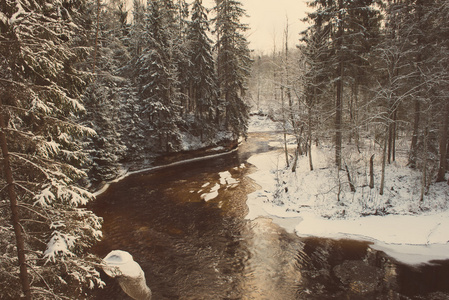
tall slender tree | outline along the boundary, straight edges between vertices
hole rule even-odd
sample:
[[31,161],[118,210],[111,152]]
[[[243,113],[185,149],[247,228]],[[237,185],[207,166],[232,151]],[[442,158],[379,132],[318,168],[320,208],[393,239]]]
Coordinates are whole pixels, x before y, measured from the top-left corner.
[[188,81],[190,106],[194,109],[197,121],[201,128],[202,133],[210,127],[214,127],[215,115],[218,95],[215,71],[215,64],[212,52],[212,40],[207,36],[210,29],[206,10],[202,4],[202,0],[194,0],[192,8],[192,18],[190,23],[188,32],[189,50],[188,54],[190,65],[188,72]]
[[246,80],[250,73],[250,66],[252,61],[250,57],[250,51],[248,47],[248,42],[244,34],[248,29],[247,25],[241,23],[241,19],[247,14],[239,1],[231,0],[216,0],[216,4],[215,8],[216,16],[214,20],[215,26],[215,33],[217,37],[215,48],[217,52],[217,65],[218,83],[220,91],[220,99],[224,109],[224,118],[226,127],[230,129],[235,135],[245,134],[247,129],[248,108],[243,99],[246,89]]
[[439,115],[440,122],[439,135],[439,165],[437,177],[437,182],[441,182],[445,180],[445,175],[448,168],[447,162],[449,153],[448,141],[449,137],[449,100],[447,96],[449,89],[449,26],[441,26],[448,17],[449,19],[449,3],[446,1],[438,1],[434,8],[432,15],[433,25],[435,36],[437,37],[435,50],[438,55],[435,55],[434,65],[438,67],[435,71],[435,82],[438,83],[439,91],[438,96],[440,104]]
[[312,133],[314,124],[318,119],[318,106],[320,102],[325,102],[324,99],[328,85],[328,81],[330,80],[332,71],[326,63],[330,54],[330,47],[328,37],[328,33],[324,32],[320,23],[316,23],[305,31],[301,33],[301,41],[304,43],[299,47],[304,58],[304,78],[303,76],[304,94],[305,101],[307,108],[307,114],[309,165],[310,169],[313,170],[311,147],[312,143]]
[[145,46],[137,61],[137,66],[139,89],[140,96],[144,105],[144,113],[147,115],[152,135],[156,137],[159,145],[163,151],[173,151],[179,142],[179,133],[176,125],[179,120],[179,90],[177,66],[174,59],[173,27],[171,27],[174,21],[175,6],[171,0],[149,0],[147,4],[145,22],[144,40]]

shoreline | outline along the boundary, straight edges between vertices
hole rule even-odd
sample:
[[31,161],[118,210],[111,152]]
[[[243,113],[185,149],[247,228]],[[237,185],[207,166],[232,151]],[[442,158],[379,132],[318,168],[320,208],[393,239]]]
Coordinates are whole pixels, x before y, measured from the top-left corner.
[[[118,182],[128,177],[129,176],[141,173],[149,172],[193,162],[205,160],[233,153],[238,151],[239,141],[235,142],[230,142],[228,147],[218,146],[208,147],[201,149],[172,153],[165,155],[158,156],[156,159],[156,165],[151,166],[151,164],[147,167],[138,169],[134,169],[131,167],[123,168],[124,171],[113,180],[101,184],[99,188],[91,193],[96,197],[106,192],[110,185]],[[200,156],[195,156],[196,152]],[[176,160],[181,157],[185,157],[178,160]],[[133,162],[133,164],[137,164],[137,162]]]

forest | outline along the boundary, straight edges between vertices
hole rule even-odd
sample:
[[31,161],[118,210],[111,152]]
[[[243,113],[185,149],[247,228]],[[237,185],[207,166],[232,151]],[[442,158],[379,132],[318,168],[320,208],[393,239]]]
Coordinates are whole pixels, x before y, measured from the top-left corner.
[[96,267],[101,261],[88,253],[89,247],[101,238],[101,219],[85,208],[94,198],[92,192],[99,182],[115,178],[125,163],[148,161],[161,154],[229,144],[245,134],[249,108],[244,101],[246,81],[250,71],[250,51],[244,34],[248,27],[239,21],[246,13],[238,1],[218,1],[210,14],[199,0],[189,4],[181,0],[134,1],[132,11],[125,10],[125,2],[31,0],[0,1],[0,116],[2,160],[1,243],[0,298],[78,298],[86,288],[103,285]]
[[[288,40],[288,34],[298,35],[298,47],[290,50],[287,42],[274,46],[271,54],[255,53],[249,89],[252,108],[267,113],[282,124],[285,132],[294,136],[297,144],[293,161],[286,155],[286,163],[295,172],[297,156],[307,154],[313,144],[326,143],[335,148],[335,166],[339,169],[344,169],[347,158],[342,155],[342,149],[348,145],[355,145],[358,151],[370,140],[383,149],[383,173],[386,165],[395,162],[397,151],[404,155],[404,149],[398,149],[398,143],[407,143],[408,166],[422,171],[423,196],[430,183],[444,181],[447,168],[448,130],[449,103],[448,98],[448,66],[449,26],[445,20],[449,13],[447,1],[374,1],[324,1],[316,0],[307,3],[312,10],[303,21],[309,25],[302,33],[289,33],[288,19],[284,31],[284,41]],[[310,169],[313,170],[313,160],[310,154]]]
[[86,208],[99,184],[116,178],[128,164],[149,163],[157,156],[233,143],[241,136],[246,136],[250,110],[260,112],[281,123],[284,136],[294,135],[296,150],[291,158],[286,151],[286,163],[294,173],[299,156],[308,154],[311,170],[314,162],[310,150],[313,143],[325,143],[335,148],[335,168],[344,169],[346,158],[342,151],[348,144],[363,148],[365,138],[371,138],[383,149],[382,166],[395,162],[398,142],[407,141],[408,166],[422,172],[422,200],[431,183],[446,181],[449,116],[449,3],[444,0],[315,0],[309,1],[308,28],[301,33],[289,31],[286,24],[285,35],[298,35],[298,47],[289,49],[289,45],[274,45],[272,54],[268,55],[251,51],[247,38],[248,26],[241,21],[247,15],[241,0],[216,0],[213,8],[204,7],[201,0],[149,0],[145,3],[134,0],[130,10],[122,0],[101,1],[81,0],[0,0],[0,143],[2,154],[0,233],[1,242],[0,299],[84,298],[88,289],[103,286],[98,269],[101,260],[89,253],[89,247],[101,238],[101,219]]

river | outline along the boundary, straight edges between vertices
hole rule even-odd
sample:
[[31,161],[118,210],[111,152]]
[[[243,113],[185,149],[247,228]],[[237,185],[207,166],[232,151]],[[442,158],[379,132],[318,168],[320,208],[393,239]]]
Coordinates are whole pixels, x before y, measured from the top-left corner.
[[[265,133],[251,133],[238,150],[221,156],[142,173],[134,174],[110,186],[108,190],[98,197],[92,208],[96,214],[104,218],[103,239],[91,250],[102,258],[113,249],[129,251],[144,270],[148,285],[153,293],[153,299],[270,299],[274,300],[303,299],[449,299],[449,262],[443,262],[417,267],[400,264],[383,253],[371,249],[368,243],[351,240],[335,240],[315,238],[301,238],[294,234],[287,232],[267,218],[258,218],[252,221],[245,219],[247,213],[246,198],[248,194],[259,188],[247,175],[255,170],[247,161],[251,155],[275,149],[268,142],[278,139],[280,135]],[[94,290],[90,296],[94,299],[129,299],[114,280],[102,274],[107,286],[103,289]],[[238,183],[230,185],[221,185],[216,198],[206,202],[200,196],[220,182],[219,173],[228,171]]]

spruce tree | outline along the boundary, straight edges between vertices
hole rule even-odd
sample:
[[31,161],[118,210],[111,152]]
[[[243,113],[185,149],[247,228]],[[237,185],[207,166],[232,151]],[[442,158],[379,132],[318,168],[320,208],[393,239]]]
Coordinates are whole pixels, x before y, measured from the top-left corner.
[[[101,182],[110,180],[116,177],[123,170],[120,163],[125,157],[128,149],[125,145],[125,138],[127,134],[121,130],[125,121],[120,115],[124,113],[123,102],[132,102],[131,92],[127,89],[131,86],[131,80],[122,76],[123,68],[127,64],[130,57],[129,49],[126,45],[127,41],[128,26],[126,22],[127,13],[124,9],[124,3],[120,1],[110,1],[105,8],[100,10],[99,27],[98,37],[100,42],[97,46],[96,70],[95,79],[88,85],[87,90],[83,97],[87,112],[81,119],[98,133],[87,139],[86,148],[89,152],[90,168],[88,172],[91,182],[95,185]],[[125,97],[123,90],[127,92]]]
[[177,66],[174,59],[174,50],[172,25],[174,21],[174,15],[175,9],[172,1],[168,0],[160,0],[156,1],[148,0],[145,16],[144,48],[136,63],[139,88],[139,95],[143,104],[143,112],[147,116],[149,124],[149,130],[159,147],[158,151],[171,151],[177,148],[180,142],[179,132],[177,125],[179,122],[179,88]]
[[[434,81],[439,88],[436,94],[439,100],[439,108],[438,121],[440,122],[439,133],[439,164],[436,182],[445,181],[445,175],[449,165],[448,163],[449,149],[448,145],[449,133],[449,101],[448,97],[449,93],[449,28],[446,21],[449,17],[449,2],[441,0],[436,2],[433,10],[431,16],[433,32],[436,39],[435,50],[434,60],[432,60],[432,64],[436,67],[434,71],[435,77]],[[447,24],[444,26],[441,24]]]
[[212,52],[212,40],[208,37],[209,27],[209,23],[206,10],[202,4],[202,0],[195,0],[192,7],[192,17],[189,26],[188,34],[187,38],[189,42],[188,54],[190,65],[188,72],[188,80],[187,84],[188,88],[189,109],[194,111],[197,127],[199,128],[201,136],[206,132],[212,133],[214,127],[215,115],[215,108],[217,104],[217,89],[215,71],[215,64]]
[[[0,213],[0,249],[2,257],[0,271],[0,289],[4,298],[19,299],[21,287],[14,278],[18,275],[17,255],[20,264],[23,292],[27,298],[47,299],[70,293],[75,295],[86,287],[102,283],[85,249],[101,237],[100,225],[101,220],[91,212],[81,207],[93,199],[93,195],[79,184],[86,178],[86,154],[83,150],[82,138],[86,135],[95,135],[93,130],[77,122],[77,116],[86,111],[80,99],[90,77],[78,68],[82,60],[88,57],[90,48],[86,46],[87,37],[84,30],[89,27],[89,6],[82,0],[69,3],[47,0],[39,3],[32,1],[1,1],[0,6],[0,106],[2,133],[2,154],[5,159],[2,165],[5,175],[0,178],[2,186],[7,185],[11,202],[11,210],[2,209]],[[12,248],[14,236],[18,239],[17,249]],[[2,199],[9,198],[2,189]],[[24,283],[29,280],[30,290]]]
[[246,80],[250,73],[251,62],[250,53],[247,41],[244,34],[248,29],[247,25],[241,23],[241,18],[247,15],[239,1],[231,0],[217,0],[215,8],[216,16],[214,20],[215,26],[215,33],[217,37],[215,48],[217,52],[217,66],[218,82],[220,93],[219,98],[222,111],[219,116],[220,119],[224,119],[225,125],[235,136],[242,134],[246,134],[249,108],[244,101],[246,86]]

